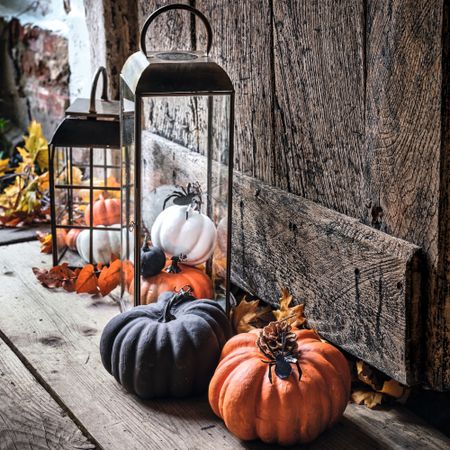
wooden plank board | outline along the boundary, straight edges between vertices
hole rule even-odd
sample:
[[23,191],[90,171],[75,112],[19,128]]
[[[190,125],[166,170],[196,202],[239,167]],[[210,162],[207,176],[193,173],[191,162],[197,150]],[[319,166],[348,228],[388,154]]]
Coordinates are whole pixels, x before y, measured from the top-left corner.
[[34,227],[12,228],[0,228],[0,245],[7,245],[34,240],[37,240],[37,231],[41,232],[46,233],[50,232],[50,225],[48,224],[38,226]]
[[[273,80],[271,68],[271,13],[269,0],[260,0],[256,8],[254,2],[243,2],[223,0],[195,0],[195,6],[206,15],[213,29],[213,45],[210,57],[225,69],[232,81],[236,92],[235,107],[235,167],[242,172],[271,184],[275,182],[274,162],[276,158],[272,132],[273,124],[272,110],[273,98]],[[198,37],[197,49],[205,48],[205,35],[203,26],[197,19],[195,31]]]
[[448,450],[450,447],[450,439],[440,433],[436,433],[434,429],[425,423],[411,412],[400,406],[377,410],[371,410],[363,406],[352,405],[353,407],[347,409],[345,416],[351,420],[353,424],[361,428],[376,441],[379,448],[384,449],[388,448],[398,450],[411,449],[418,450],[425,449]]
[[99,66],[105,66],[108,74],[108,88],[109,98],[118,100],[120,95],[119,77],[123,64],[132,53],[138,50],[138,14],[136,2],[128,0],[84,0],[86,15],[86,20],[91,42],[96,44],[90,46],[92,71],[93,75]]
[[[42,265],[37,243],[26,243],[0,249],[0,265],[8,265],[11,274],[2,280],[3,288],[0,294],[0,330],[48,385],[102,448],[153,449],[177,448],[182,449],[268,449],[277,447],[264,445],[258,442],[242,443],[229,434],[210,410],[205,399],[172,400],[141,402],[123,391],[101,365],[98,349],[100,333],[107,321],[118,312],[115,305],[102,300],[79,296],[75,294],[50,292],[38,284],[30,268],[34,265]],[[349,404],[343,420],[305,449],[398,449],[402,448],[435,449],[448,449],[449,441],[439,433],[400,408],[380,412]]]
[[428,284],[425,288],[428,299],[426,315],[427,330],[425,336],[427,359],[424,365],[428,383],[436,389],[450,388],[450,299],[448,295],[448,263],[444,263],[449,253],[449,240],[450,220],[448,200],[449,176],[447,172],[449,136],[444,133],[448,101],[443,96],[443,78],[449,75],[443,69],[443,58],[448,50],[442,44],[449,46],[448,31],[443,30],[443,16],[448,13],[448,3],[437,0],[404,0],[399,2],[379,2],[369,1],[366,13],[367,42],[366,118],[366,139],[364,148],[366,171],[366,183],[369,187],[368,198],[374,209],[376,226],[388,233],[422,246],[426,255]]
[[[427,361],[428,371],[428,381],[432,386],[437,386],[450,391],[450,263],[450,1],[444,2],[442,35],[443,39],[442,66],[442,101],[441,138],[440,189],[440,202],[439,253],[438,268],[439,278],[438,293],[434,302],[430,303],[427,318],[428,323],[427,330],[433,344],[428,347]],[[436,335],[432,336],[433,330],[438,330]]]
[[364,30],[361,22],[364,2],[349,0],[337,2],[333,0],[301,1],[280,0],[273,2],[273,30],[275,94],[274,152],[276,159],[277,186],[348,215],[362,219],[368,214],[364,194],[363,178],[364,104],[363,54]]
[[4,450],[9,449],[31,450],[35,448],[82,449],[91,449],[96,448],[89,441],[61,407],[55,402],[49,394],[38,382],[0,337],[0,449]]
[[[232,269],[234,282],[271,304],[276,305],[282,287],[288,287],[297,302],[305,302],[308,320],[324,337],[403,383],[415,384],[418,380],[420,325],[420,281],[418,247],[364,225],[354,219],[297,196],[261,183],[236,171],[234,175]],[[154,135],[145,135],[143,143],[153,158],[153,165],[148,162],[151,172],[162,184],[171,182],[171,174],[176,172],[179,180],[191,181],[202,180],[206,171],[204,157]],[[213,168],[213,174],[221,172]]]
[[322,336],[401,382],[407,384],[417,384],[420,362],[417,358],[417,344],[420,338],[420,295],[419,248],[407,242],[397,239],[361,224],[357,220],[328,209],[308,200],[262,184],[244,176],[236,178],[234,195],[238,208],[234,210],[233,265],[235,278],[252,293],[276,305],[281,287],[287,287],[297,301],[306,305],[305,312],[311,326],[319,331]]

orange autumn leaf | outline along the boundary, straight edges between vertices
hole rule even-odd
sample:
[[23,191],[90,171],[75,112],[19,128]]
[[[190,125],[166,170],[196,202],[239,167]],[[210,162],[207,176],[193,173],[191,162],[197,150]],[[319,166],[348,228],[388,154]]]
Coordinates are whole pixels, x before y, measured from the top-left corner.
[[86,264],[80,272],[77,279],[75,287],[78,294],[81,293],[95,294],[98,293],[98,280],[95,274],[94,267],[92,264]]
[[130,287],[134,277],[134,267],[131,261],[126,260],[122,262],[122,268],[123,276],[126,288],[129,290],[129,286]]
[[107,295],[120,284],[120,280],[121,262],[118,258],[111,263],[109,267],[103,267],[100,274],[98,281],[98,286],[103,297]]
[[278,310],[274,310],[273,313],[277,321],[286,319],[290,319],[290,325],[294,328],[300,329],[301,328],[305,328],[306,324],[306,319],[304,313],[304,304],[293,305],[291,306],[293,299],[292,295],[289,294],[288,289],[284,288],[282,290],[282,295],[279,301],[280,306]]
[[45,234],[38,232],[37,231],[38,238],[41,243],[40,251],[41,253],[50,254],[52,253],[52,234],[50,233]]

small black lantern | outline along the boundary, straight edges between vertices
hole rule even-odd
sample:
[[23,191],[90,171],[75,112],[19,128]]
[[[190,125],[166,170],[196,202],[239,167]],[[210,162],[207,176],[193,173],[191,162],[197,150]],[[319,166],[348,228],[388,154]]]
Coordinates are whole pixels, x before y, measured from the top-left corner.
[[[230,305],[230,264],[234,107],[234,88],[227,73],[208,57],[212,42],[212,30],[206,17],[195,8],[184,4],[162,6],[148,17],[141,31],[140,50],[128,58],[121,72],[121,144],[123,155],[123,213],[125,222],[133,233],[132,237],[127,233],[123,235],[121,257],[127,270],[123,278],[123,307],[154,302],[163,290],[189,289],[194,297],[221,300],[228,313]],[[197,16],[206,27],[207,35],[206,51],[147,51],[146,37],[149,26],[161,14],[174,9],[185,10]]]
[[[53,264],[57,265],[66,262],[72,267],[80,267],[87,263],[97,263],[108,264],[114,255],[119,256],[121,236],[121,161],[120,144],[119,101],[108,101],[106,69],[100,66],[93,79],[90,99],[79,98],[65,111],[65,117],[56,130],[49,145],[49,164],[51,207],[51,224],[53,240]],[[100,100],[95,99],[99,76],[103,76],[103,88]]]

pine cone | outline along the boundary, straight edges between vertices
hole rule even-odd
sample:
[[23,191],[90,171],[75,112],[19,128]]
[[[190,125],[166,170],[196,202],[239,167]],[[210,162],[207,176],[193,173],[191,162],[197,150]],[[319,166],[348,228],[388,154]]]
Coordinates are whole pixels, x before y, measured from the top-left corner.
[[284,346],[284,354],[296,357],[298,356],[298,346],[296,336],[291,330],[291,327],[287,320],[281,320],[283,321],[271,322],[265,327],[264,327],[257,340],[257,346],[266,356],[274,358],[283,351],[283,344]]

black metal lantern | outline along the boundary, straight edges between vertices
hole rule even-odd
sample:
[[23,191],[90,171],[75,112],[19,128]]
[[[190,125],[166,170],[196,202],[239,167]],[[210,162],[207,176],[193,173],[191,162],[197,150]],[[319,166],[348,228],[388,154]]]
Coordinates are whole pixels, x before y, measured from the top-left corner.
[[[141,31],[140,50],[128,58],[121,72],[121,143],[123,155],[123,207],[124,221],[133,232],[133,238],[126,233],[122,242],[122,258],[131,268],[123,276],[123,306],[144,304],[156,301],[158,294],[165,290],[189,289],[196,298],[212,298],[223,302],[228,312],[230,303],[230,261],[234,109],[234,88],[227,73],[208,57],[212,42],[212,32],[208,21],[202,13],[189,5],[177,4],[161,7],[149,16]],[[207,39],[206,51],[146,51],[146,35],[149,27],[160,14],[173,9],[187,10],[197,16],[206,27]]]
[[[104,67],[100,67],[93,78],[90,99],[79,98],[65,111],[65,117],[56,130],[49,145],[49,162],[51,206],[51,222],[53,241],[53,265],[66,262],[72,267],[80,267],[87,263],[96,263],[109,264],[113,254],[119,257],[121,236],[121,186],[120,182],[121,166],[119,112],[119,101],[108,101],[106,71]],[[103,75],[103,88],[101,100],[95,99],[98,80]]]

